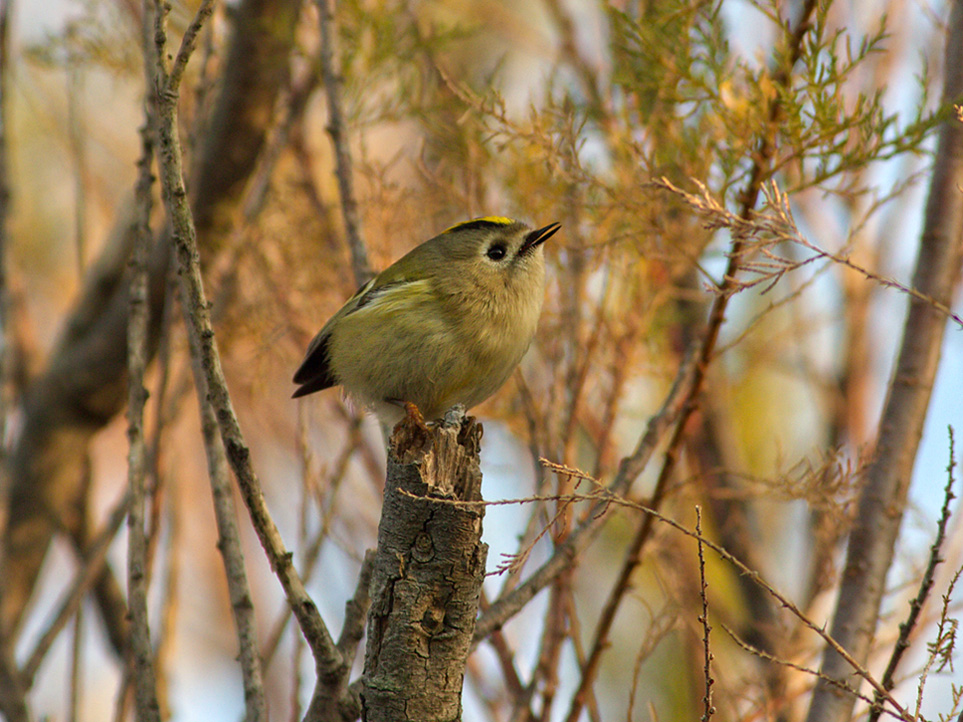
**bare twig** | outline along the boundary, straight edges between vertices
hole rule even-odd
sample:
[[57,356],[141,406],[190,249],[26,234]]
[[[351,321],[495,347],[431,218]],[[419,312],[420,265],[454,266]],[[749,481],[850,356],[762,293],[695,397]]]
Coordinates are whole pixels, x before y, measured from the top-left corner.
[[[937,624],[935,641],[928,643],[929,655],[920,676],[917,688],[916,703],[914,719],[921,719],[920,714],[924,688],[929,675],[933,671],[941,671],[948,666],[952,669],[952,662],[957,636],[959,622],[955,617],[951,616],[950,603],[954,590],[963,573],[963,568],[958,568],[951,579],[946,592],[942,596],[942,602],[940,618]],[[954,691],[954,705],[960,701],[961,696],[959,692]]]
[[[936,568],[943,560],[941,552],[950,515],[950,503],[955,498],[952,489],[954,483],[955,453],[954,434],[952,426],[948,428],[949,438],[949,460],[947,468],[948,479],[944,491],[944,501],[940,518],[937,525],[937,534],[931,547],[927,566],[922,577],[917,595],[911,602],[906,620],[899,625],[899,635],[881,680],[882,687],[890,691],[895,683],[895,672],[904,653],[909,647],[909,637],[915,628],[924,604],[928,598],[934,582]],[[876,694],[868,719],[869,722],[877,722],[882,710],[881,699]]]
[[[819,678],[820,674],[818,671],[785,659],[780,658],[764,650],[755,647],[739,637],[737,633],[728,626],[723,624],[723,629],[735,643],[745,651],[761,659]],[[827,678],[827,682],[843,692],[856,695],[860,699],[868,703],[872,703],[872,698],[863,694],[842,682]],[[893,715],[889,710],[885,710],[887,714]]]
[[[202,432],[204,437],[209,476],[219,537],[217,546],[222,555],[239,648],[245,703],[245,722],[267,721],[267,706],[260,658],[257,646],[257,632],[254,614],[254,607],[247,579],[227,461],[218,432],[217,418],[206,394],[198,393]],[[193,361],[196,365],[200,358],[197,340],[192,329],[188,329]],[[196,369],[195,374],[199,380],[203,378],[202,369]]]
[[[690,179],[698,187],[698,194],[686,192],[664,177],[652,182],[653,186],[667,190],[685,201],[689,207],[704,217],[709,228],[725,228],[744,242],[741,254],[758,253],[766,260],[745,260],[740,268],[752,276],[748,279],[728,279],[732,282],[724,291],[731,294],[764,285],[762,293],[767,293],[788,273],[801,269],[819,260],[825,260],[846,267],[881,286],[894,289],[931,306],[963,328],[963,318],[942,302],[929,295],[889,277],[883,276],[852,261],[849,256],[831,252],[818,247],[801,234],[794,220],[787,195],[781,192],[775,182],[764,184],[762,188],[768,207],[767,211],[754,214],[748,218],[733,213],[712,196],[706,185],[696,179]],[[785,258],[776,254],[772,248],[787,241],[811,251],[813,255],[800,259]],[[712,288],[719,293],[724,289]]]
[[344,119],[341,104],[341,80],[337,44],[337,29],[334,16],[334,0],[317,0],[322,44],[320,62],[327,98],[329,119],[327,127],[335,152],[336,170],[346,235],[350,251],[355,282],[360,286],[367,282],[373,276],[362,237],[356,199],[353,184],[352,158],[345,135]]
[[707,587],[701,525],[701,507],[696,504],[696,521],[695,532],[697,536],[700,583],[700,597],[702,605],[702,611],[699,621],[703,628],[704,673],[705,689],[703,700],[704,710],[701,718],[702,722],[708,722],[711,718],[715,711],[712,702],[712,687],[714,683],[711,673],[711,662],[713,657],[710,648],[710,634],[711,628],[708,618],[708,606]]
[[[189,59],[196,45],[198,35],[204,24],[213,12],[215,5],[214,0],[204,0],[200,5],[193,19],[183,35],[179,49],[166,79],[166,91],[172,94],[178,94],[181,81]],[[159,54],[159,62],[164,62],[164,56]]]
[[[129,440],[128,477],[130,500],[128,523],[128,549],[127,572],[130,625],[129,641],[137,717],[148,722],[161,722],[148,617],[147,594],[149,581],[145,513],[146,478],[148,460],[143,428],[143,411],[147,396],[144,379],[148,355],[148,251],[152,238],[150,230],[150,171],[153,155],[153,146],[150,130],[152,113],[148,110],[142,135],[143,152],[140,161],[140,178],[138,184],[138,199],[137,231],[130,263],[132,271],[129,289],[130,302],[128,324],[128,436]],[[148,44],[144,48],[145,67],[150,78],[156,59]],[[155,3],[153,9],[156,33],[163,29],[164,15],[159,3]],[[145,2],[145,20],[151,16],[149,3]],[[148,101],[149,110],[154,105]]]
[[[669,607],[674,605],[667,604],[658,613],[652,614],[644,639],[636,654],[632,674],[632,683],[629,693],[628,707],[626,717],[627,722],[637,719],[634,712],[639,683],[640,673],[643,664],[650,656],[656,647],[676,626],[677,612]],[[649,714],[652,721],[657,719],[656,715]]]
[[158,641],[156,647],[158,701],[160,706],[162,719],[167,720],[171,719],[171,672],[176,673],[178,667],[176,663],[176,633],[181,600],[180,592],[182,575],[181,553],[184,549],[183,544],[182,524],[184,503],[177,487],[180,482],[176,475],[164,481],[164,487],[171,491],[164,509],[167,523],[166,546],[165,552],[166,566],[159,608],[159,620],[156,626]]

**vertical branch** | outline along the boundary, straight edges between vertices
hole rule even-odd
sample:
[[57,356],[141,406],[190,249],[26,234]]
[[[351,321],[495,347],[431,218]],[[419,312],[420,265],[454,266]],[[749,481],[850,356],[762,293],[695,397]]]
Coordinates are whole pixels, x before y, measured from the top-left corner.
[[[82,101],[84,90],[83,62],[78,58],[68,58],[66,95],[67,99],[67,115],[68,141],[74,165],[74,237],[78,277],[83,277],[85,267],[87,242],[86,235],[87,222],[86,217],[86,191],[87,163]],[[68,37],[76,32],[75,24],[70,24],[67,29]]]
[[[131,279],[129,288],[128,349],[128,479],[130,498],[128,522],[128,560],[127,571],[130,624],[130,650],[137,715],[138,719],[159,722],[160,716],[148,619],[147,598],[148,577],[147,566],[147,542],[145,528],[145,509],[147,456],[143,425],[143,413],[147,394],[143,384],[148,354],[147,341],[148,316],[147,293],[147,260],[150,232],[152,141],[150,129],[152,103],[148,100],[145,125],[142,131],[142,155],[139,161],[137,231],[130,261]],[[150,44],[146,42],[144,50],[145,68],[153,66]],[[145,6],[145,18],[150,16]],[[148,97],[152,89],[148,86]]]
[[[949,461],[946,469],[948,477],[944,490],[944,501],[940,518],[937,525],[937,534],[931,547],[928,563],[920,583],[917,595],[911,602],[906,620],[899,625],[899,635],[880,682],[881,687],[889,692],[895,685],[895,674],[904,653],[909,649],[911,633],[915,628],[934,584],[936,567],[943,561],[942,548],[950,515],[950,505],[955,496],[952,489],[954,484],[955,454],[955,443],[953,427],[949,426]],[[866,722],[877,722],[884,711],[882,695],[877,691]]]
[[[309,596],[268,510],[260,484],[250,459],[250,450],[246,443],[229,394],[211,320],[211,310],[203,286],[194,221],[187,197],[183,174],[183,163],[177,127],[177,85],[164,81],[158,94],[158,138],[161,151],[161,178],[164,198],[178,261],[182,275],[182,290],[186,320],[198,343],[191,351],[197,356],[196,363],[203,375],[195,380],[199,395],[207,398],[215,415],[227,459],[233,471],[256,532],[312,652],[318,673],[318,686],[323,687],[339,676],[344,663],[316,606]],[[158,76],[165,77],[161,62],[165,40],[161,25],[155,35],[158,42]],[[195,40],[197,30],[192,26],[185,34],[182,50]],[[213,0],[205,0],[198,12],[195,24],[205,11],[209,14]],[[186,55],[180,52],[174,69],[183,72]],[[181,77],[172,70],[171,80]]]
[[83,608],[79,606],[74,615],[74,624],[71,642],[71,650],[70,669],[68,687],[68,709],[67,716],[68,722],[77,722],[79,718],[78,711],[81,700],[81,692],[80,681],[82,674],[81,670],[83,659],[82,653],[83,643]]
[[[881,418],[875,456],[867,470],[848,547],[846,562],[830,633],[861,665],[866,660],[875,631],[886,578],[892,558],[937,368],[947,319],[933,304],[914,295],[910,300],[901,346]],[[912,288],[945,306],[949,304],[960,277],[963,216],[963,123],[950,117],[941,125]],[[949,105],[963,96],[963,0],[951,2],[945,52],[943,102]],[[820,678],[814,693],[808,715],[809,722],[841,722],[850,718],[855,698]],[[821,671],[828,679],[845,682],[854,674],[850,666],[836,651],[826,648]]]
[[351,255],[352,267],[356,283],[360,286],[367,282],[373,275],[361,235],[357,203],[354,191],[351,153],[345,135],[344,119],[341,104],[341,83],[340,66],[337,49],[337,31],[334,18],[334,0],[318,0],[321,41],[321,69],[327,97],[329,119],[327,130],[331,138],[335,154],[336,170],[346,235]]
[[[7,151],[7,116],[9,112],[8,90],[9,86],[9,49],[10,45],[9,24],[14,0],[0,0],[0,464],[5,464],[7,454],[5,445],[12,366],[12,346],[10,339],[12,331],[10,319],[10,298],[7,262],[8,248],[8,220],[10,213],[11,195],[9,185]],[[0,530],[4,527],[3,515],[8,510],[5,498],[7,483],[0,481]]]
[[700,595],[702,606],[702,611],[699,620],[703,628],[704,675],[705,683],[705,691],[703,699],[704,709],[701,721],[708,722],[715,711],[712,702],[712,688],[714,681],[711,675],[711,662],[713,658],[710,647],[710,634],[711,628],[708,618],[708,603],[702,531],[702,514],[701,507],[696,505],[696,522],[695,529],[698,548],[698,554],[700,581]]
[[193,330],[189,329],[192,362],[195,367],[195,377],[198,383],[198,400],[216,520],[219,538],[217,546],[222,556],[238,641],[245,702],[245,722],[265,722],[268,718],[261,663],[257,648],[257,634],[253,603],[246,575],[227,460],[221,440],[218,436],[217,418],[204,390],[206,387],[202,369],[197,368],[199,357],[199,345]]

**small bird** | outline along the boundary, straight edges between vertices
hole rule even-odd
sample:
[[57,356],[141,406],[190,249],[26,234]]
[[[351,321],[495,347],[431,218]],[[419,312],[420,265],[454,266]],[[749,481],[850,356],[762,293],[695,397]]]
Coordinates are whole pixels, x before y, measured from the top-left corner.
[[298,387],[292,397],[296,398],[340,384],[350,397],[373,409],[383,422],[392,426],[416,408],[427,420],[438,419],[458,403],[468,409],[488,398],[506,381],[527,350],[535,333],[543,302],[545,269],[543,243],[561,227],[556,222],[535,230],[509,217],[482,217],[457,224],[419,245],[359,289],[315,336],[292,380]]

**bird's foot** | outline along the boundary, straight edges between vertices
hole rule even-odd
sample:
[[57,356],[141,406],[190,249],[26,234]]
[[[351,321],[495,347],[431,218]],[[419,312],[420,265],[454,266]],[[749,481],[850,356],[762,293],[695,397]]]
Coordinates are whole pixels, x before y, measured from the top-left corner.
[[430,430],[426,421],[423,415],[415,403],[406,400],[402,405],[406,413],[406,418],[408,422],[416,427],[425,434],[430,434]]
[[398,399],[386,399],[387,402],[404,408],[405,416],[395,425],[391,435],[391,445],[399,454],[399,458],[405,458],[407,450],[423,449],[429,443],[432,436],[431,430],[422,413],[415,403]]

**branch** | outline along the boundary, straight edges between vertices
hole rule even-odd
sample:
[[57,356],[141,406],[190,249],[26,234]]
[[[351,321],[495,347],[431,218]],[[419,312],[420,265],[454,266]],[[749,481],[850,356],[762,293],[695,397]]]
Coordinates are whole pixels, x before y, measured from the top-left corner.
[[392,436],[383,508],[371,581],[371,596],[362,698],[365,720],[372,722],[437,722],[461,718],[461,691],[484,576],[487,546],[481,542],[483,508],[436,503],[440,500],[476,502],[481,499],[481,473],[479,463],[481,426],[461,412],[447,415],[444,422],[424,436],[410,421],[401,422]]
[[[877,623],[887,573],[890,567],[936,372],[946,324],[944,315],[928,303],[913,296],[910,301],[900,351],[881,418],[875,456],[868,469],[849,542],[846,562],[832,624],[832,636],[861,664],[867,659]],[[945,121],[940,129],[932,178],[912,287],[948,307],[959,280],[961,268],[961,236],[963,225],[963,126],[955,118]],[[953,0],[949,19],[944,72],[943,101],[948,104],[963,96],[963,0]],[[818,682],[807,714],[809,722],[841,722],[850,718],[855,699],[852,695],[841,695],[824,682]],[[828,677],[845,682],[852,670],[836,649],[826,648],[821,671]]]
[[[937,526],[937,534],[931,547],[927,566],[923,575],[917,595],[911,602],[907,619],[899,625],[899,635],[881,681],[882,686],[890,691],[895,683],[895,672],[904,653],[909,647],[909,638],[917,623],[920,614],[933,586],[936,568],[943,560],[941,552],[950,515],[950,503],[955,497],[952,490],[954,482],[953,471],[956,464],[953,428],[949,426],[949,460],[947,468],[948,478],[944,491],[944,502]],[[877,693],[868,718],[868,722],[877,722],[882,711],[881,699]]]
[[331,138],[335,153],[336,172],[341,200],[341,205],[347,240],[351,254],[352,266],[356,284],[360,287],[374,275],[370,267],[360,230],[360,222],[353,185],[352,159],[345,136],[344,123],[340,95],[342,78],[339,71],[339,60],[337,56],[337,29],[334,25],[334,0],[318,0],[321,41],[321,70],[327,96],[329,119],[327,130]]
[[[244,690],[245,708],[244,722],[266,722],[268,717],[261,661],[257,645],[257,631],[253,603],[246,575],[240,536],[237,526],[237,514],[229,476],[229,469],[223,446],[218,435],[217,419],[205,393],[198,392],[198,400],[216,521],[219,536],[217,546],[222,555],[239,648],[239,656]],[[200,355],[196,335],[189,333],[192,362],[196,363]],[[204,372],[197,367],[194,378],[201,379]]]
[[[7,124],[9,97],[9,58],[10,36],[9,29],[13,0],[0,0],[0,439],[6,439],[13,366],[10,316],[11,306],[7,262],[8,240],[8,221],[11,195],[9,185],[7,154]],[[6,499],[0,499],[0,530],[4,527],[3,513],[6,507]],[[7,447],[5,443],[0,445],[0,462],[6,463]]]
[[[129,286],[128,354],[128,480],[130,499],[128,522],[128,542],[127,575],[130,659],[135,695],[136,717],[147,722],[160,722],[161,717],[154,668],[154,654],[150,638],[147,602],[149,579],[147,545],[145,526],[146,480],[148,461],[143,425],[143,415],[147,394],[143,383],[148,357],[148,250],[152,237],[150,227],[151,197],[151,168],[153,156],[153,146],[150,129],[157,100],[146,102],[146,117],[142,137],[143,152],[140,161],[137,200],[137,235],[131,259],[131,278]],[[163,46],[155,54],[151,53],[150,43],[146,43],[143,49],[147,77],[153,80],[151,87],[158,89],[161,70],[158,59],[163,57]],[[161,3],[155,0],[153,7],[145,0],[143,11],[146,24],[148,18],[154,18],[155,35],[160,35],[165,19]],[[145,41],[150,35],[145,31]]]
[[699,621],[703,628],[704,673],[705,691],[703,699],[704,709],[700,722],[709,722],[715,711],[712,701],[712,688],[714,681],[711,672],[711,662],[713,658],[710,648],[710,634],[711,628],[708,618],[708,607],[707,586],[703,548],[701,524],[701,507],[696,505],[696,521],[695,532],[697,536],[700,583],[700,595],[702,606],[702,611]]
[[205,393],[216,415],[222,442],[256,532],[273,570],[277,576],[314,657],[320,684],[337,678],[344,662],[323,620],[307,592],[267,508],[259,481],[250,460],[250,453],[234,411],[221,364],[201,274],[194,221],[187,199],[182,168],[182,158],[177,128],[177,95],[165,87],[159,94],[159,142],[161,149],[161,181],[173,238],[181,271],[185,311],[190,330],[197,338],[196,364],[203,373],[194,381],[200,395]]

